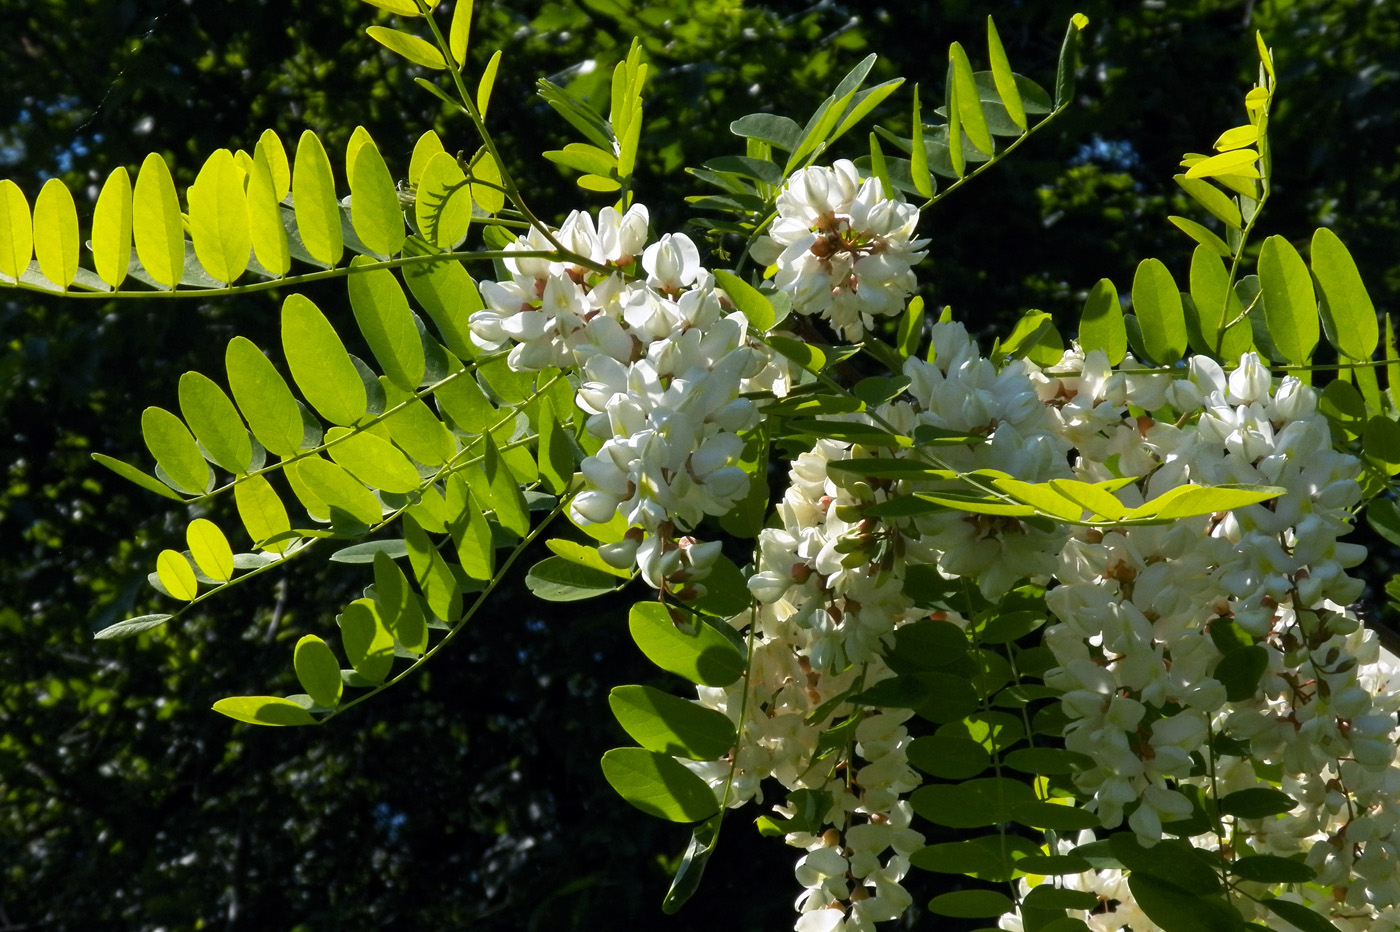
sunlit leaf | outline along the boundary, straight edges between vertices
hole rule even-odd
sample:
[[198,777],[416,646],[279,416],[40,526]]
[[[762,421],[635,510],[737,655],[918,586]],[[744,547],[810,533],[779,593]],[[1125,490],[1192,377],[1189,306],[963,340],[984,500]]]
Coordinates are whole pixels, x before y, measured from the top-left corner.
[[365,387],[338,334],[321,311],[310,299],[299,293],[292,293],[284,300],[281,316],[281,328],[283,348],[293,377],[305,398],[322,417],[338,425],[352,425],[367,412],[367,399]]
[[302,706],[288,699],[269,696],[244,696],[221,699],[212,706],[213,710],[236,720],[250,724],[272,726],[299,726],[316,724],[316,719]]
[[231,283],[242,275],[247,266],[252,246],[250,216],[241,173],[228,149],[218,149],[205,163],[187,194],[189,204],[190,234],[196,256],[206,272],[215,280]]
[[223,532],[212,522],[206,519],[200,518],[192,521],[188,526],[186,532],[186,540],[195,563],[204,575],[219,582],[226,582],[232,577],[234,566],[232,550]]
[[655,602],[633,604],[629,617],[629,628],[634,640],[642,651],[655,665],[700,685],[713,686],[727,686],[742,675],[745,664],[744,658],[735,645],[717,631],[702,623],[695,623],[692,630],[682,630],[673,620],[666,606]]
[[143,439],[160,468],[179,489],[194,494],[204,493],[212,478],[209,468],[194,439],[185,425],[178,417],[161,408],[152,406],[143,411],[141,420]]
[[376,253],[387,256],[395,255],[402,249],[405,237],[403,213],[393,179],[376,145],[368,140],[358,152],[348,177],[351,193],[351,221],[356,234],[365,245]]
[[[133,216],[133,193],[130,178],[125,168],[119,165],[109,176],[99,195],[94,212],[91,244],[95,269],[104,282],[117,289],[125,279],[132,256]],[[0,247],[0,271],[4,271],[3,260],[3,247]],[[3,203],[4,195],[0,192],[0,215],[4,210]],[[0,241],[5,237],[0,228]]]
[[76,209],[71,192],[58,178],[50,178],[43,186],[35,202],[33,219],[34,229],[33,248],[40,270],[46,278],[64,289],[72,283],[77,274],[79,254],[78,223]]
[[340,702],[343,686],[340,674],[340,665],[330,648],[322,639],[314,635],[306,635],[299,640],[294,650],[294,669],[300,685],[317,705],[334,709]]
[[29,264],[33,243],[33,227],[28,203],[21,189],[11,179],[0,180],[0,273],[17,282]]
[[174,184],[168,166],[159,155],[152,153],[146,157],[138,174],[133,196],[133,233],[137,255],[143,268],[152,279],[168,289],[179,283],[184,273],[185,253],[183,225]]
[[370,26],[365,30],[368,35],[383,46],[413,63],[433,70],[442,70],[447,68],[447,64],[439,50],[431,44],[411,34],[398,30],[381,26]]
[[292,175],[292,190],[297,231],[306,250],[313,259],[329,267],[339,264],[344,248],[340,213],[330,162],[323,145],[315,133],[307,129],[300,138]]
[[610,785],[629,803],[650,815],[676,822],[693,822],[708,818],[718,812],[719,807],[713,792],[705,781],[670,756],[640,748],[618,748],[605,753],[602,759],[603,772]]

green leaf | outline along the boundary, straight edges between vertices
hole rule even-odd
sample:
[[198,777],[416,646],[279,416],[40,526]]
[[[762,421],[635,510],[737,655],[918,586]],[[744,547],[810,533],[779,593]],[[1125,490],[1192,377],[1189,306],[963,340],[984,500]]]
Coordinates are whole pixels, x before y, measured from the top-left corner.
[[[133,196],[130,178],[125,168],[119,165],[110,174],[99,195],[93,215],[91,247],[95,269],[102,280],[115,289],[125,280],[132,256]],[[5,215],[3,183],[0,183],[0,218]],[[4,271],[3,246],[0,246],[0,271]],[[4,220],[0,219],[0,240],[4,239]]]
[[1055,105],[1057,109],[1069,103],[1073,96],[1076,81],[1078,34],[1088,22],[1088,18],[1079,13],[1074,13],[1071,19],[1059,53],[1055,89]]
[[1055,479],[1048,482],[1052,489],[1062,497],[1078,504],[1085,510],[1098,517],[1109,520],[1115,520],[1126,516],[1130,510],[1102,484],[1093,484],[1071,479]]
[[[290,522],[284,506],[268,481],[261,474],[240,479],[234,488],[236,506],[241,520],[255,546],[263,546],[267,540],[278,537],[290,531]],[[278,553],[286,549],[286,541],[271,544],[266,548]]]
[[988,835],[962,841],[929,845],[914,852],[910,857],[911,864],[921,869],[939,873],[958,874],[990,882],[1003,883],[1010,880],[1024,858],[1039,853],[1039,848],[1027,839],[1008,834],[1004,835]]
[[370,26],[365,30],[368,35],[386,48],[413,63],[434,70],[445,70],[448,66],[440,51],[433,45],[418,37],[402,31],[382,26]]
[[1019,805],[1012,809],[1012,817],[1014,821],[1033,828],[1066,832],[1097,828],[1101,825],[1097,815],[1080,808],[1048,802],[1032,802]]
[[518,537],[525,537],[530,532],[530,520],[527,507],[516,478],[499,452],[491,435],[483,435],[482,461],[477,468],[469,471],[468,477],[473,493],[484,506],[492,510],[498,524]]
[[1169,216],[1168,220],[1202,246],[1219,256],[1228,259],[1232,257],[1232,252],[1227,244],[1208,228],[1190,219],[1177,216]]
[[1109,851],[1124,867],[1135,875],[1151,876],[1186,890],[1202,893],[1213,893],[1221,889],[1221,881],[1208,857],[1185,841],[1176,839],[1164,840],[1146,847],[1133,832],[1120,832],[1109,837]]
[[427,535],[412,516],[405,514],[402,519],[408,553],[415,581],[424,596],[431,611],[441,620],[450,624],[462,615],[462,592],[454,575]]
[[1220,898],[1200,896],[1159,878],[1134,871],[1129,877],[1129,888],[1138,905],[1149,918],[1166,932],[1238,932],[1240,921],[1239,914]]
[[72,283],[77,274],[79,253],[79,243],[77,215],[71,192],[58,178],[50,178],[43,186],[35,202],[33,220],[33,248],[39,268],[43,275],[62,289]]
[[428,635],[426,623],[418,599],[409,586],[407,579],[389,554],[383,550],[379,550],[373,556],[376,600],[385,625],[400,644],[411,653],[421,654],[427,649]]
[[446,483],[446,500],[449,513],[453,516],[449,524],[449,530],[455,546],[461,566],[470,578],[487,581],[494,577],[495,565],[495,550],[491,528],[471,494],[467,482],[460,474],[453,474]]
[[1218,807],[1221,814],[1247,818],[1262,818],[1287,812],[1297,808],[1299,803],[1282,791],[1269,787],[1252,787],[1229,793],[1218,801]]
[[474,2],[470,0],[457,0],[453,13],[449,33],[449,49],[454,63],[459,69],[466,64]]
[[1132,290],[1133,307],[1141,328],[1145,348],[1152,361],[1159,365],[1170,365],[1180,360],[1187,347],[1187,338],[1184,314],[1179,290],[1170,273],[1160,260],[1148,259],[1140,263],[1135,275]]
[[787,152],[792,152],[797,148],[802,134],[802,128],[793,120],[787,117],[763,113],[753,113],[742,117],[730,123],[730,131],[739,137],[761,140]]
[[226,352],[226,367],[231,391],[255,438],[270,452],[282,458],[290,457],[300,449],[304,436],[304,427],[299,407],[285,382],[272,364],[255,344],[242,337],[235,337],[229,342]]
[[991,16],[987,16],[988,45],[990,65],[996,89],[1010,119],[1024,134],[1028,128],[1026,114],[1012,69]]
[[596,597],[614,591],[620,584],[618,577],[611,572],[577,563],[560,556],[551,556],[534,565],[526,576],[526,585],[536,597],[553,602],[569,602]]
[[188,526],[186,532],[186,540],[195,563],[204,575],[219,582],[226,582],[232,577],[234,566],[232,550],[223,532],[212,522],[206,519],[200,518],[192,521]]
[[[886,652],[886,663],[898,674],[922,673],[948,669],[968,652],[968,639],[966,634],[958,625],[942,620],[924,619],[900,627],[895,633],[893,647]],[[907,579],[906,594],[914,597]]]
[[[366,487],[341,466],[318,456],[309,456],[296,461],[287,468],[287,475],[299,497],[312,515],[321,520],[333,520],[337,517],[332,509],[337,509],[360,524],[369,527],[379,522],[382,516],[382,504]],[[324,507],[318,509],[316,501],[307,501],[296,487],[298,478]]]
[[704,869],[717,842],[722,813],[718,813],[696,826],[678,867],[670,888],[663,901],[662,912],[668,915],[675,914],[698,889]]
[[1036,802],[1035,794],[1030,786],[1015,780],[994,777],[973,779],[954,784],[930,784],[917,789],[910,798],[914,811],[935,824],[953,828],[977,828],[1010,821],[1012,811],[1017,805]]
[[604,774],[609,783],[627,802],[650,815],[676,822],[693,822],[709,818],[720,810],[713,792],[705,781],[670,756],[640,748],[616,748],[605,753],[601,761]]
[[162,625],[174,616],[170,614],[149,614],[130,618],[106,627],[94,633],[94,639],[120,639],[133,636],[140,633]]
[[1286,361],[1299,365],[1307,363],[1318,341],[1319,329],[1316,296],[1308,269],[1292,245],[1283,237],[1275,235],[1265,240],[1258,262],[1258,273],[1263,296],[1265,318],[1270,335]]
[[173,414],[158,407],[150,407],[143,411],[141,421],[143,438],[147,447],[156,460],[158,465],[177,489],[193,494],[203,494],[212,482],[212,474],[192,435],[181,420]]
[[595,144],[605,149],[610,149],[616,141],[610,124],[597,111],[556,85],[545,79],[540,79],[537,83],[537,92],[552,108]]
[[430,467],[440,466],[459,451],[454,436],[421,399],[412,397],[382,377],[381,382],[385,392],[387,409],[399,408],[382,422],[393,442],[414,460]]
[[456,157],[441,151],[429,159],[420,178],[415,196],[415,218],[419,231],[430,244],[445,249],[452,249],[466,237],[472,215],[472,191]]
[[343,686],[340,674],[340,665],[330,648],[322,639],[313,635],[306,635],[299,640],[294,651],[294,667],[297,678],[302,687],[316,705],[332,709],[338,706],[342,695]]
[[960,43],[952,42],[949,52],[952,78],[957,84],[958,123],[973,145],[989,155],[995,151],[993,142],[981,104],[979,91],[970,62]]
[[627,733],[645,749],[673,756],[699,760],[714,760],[722,757],[730,751],[736,739],[736,730],[729,718],[720,712],[646,686],[618,686],[609,693],[609,704],[615,717]]
[[1251,148],[1236,148],[1216,155],[1201,159],[1190,166],[1185,175],[1189,179],[1212,177],[1234,176],[1247,179],[1256,179],[1260,176],[1255,164],[1260,158],[1259,153]]
[[373,684],[379,684],[387,677],[392,667],[394,657],[393,639],[379,612],[377,604],[371,599],[363,598],[350,603],[336,619],[340,627],[343,646],[348,660],[355,671]]
[[1184,173],[1172,176],[1179,186],[1200,205],[1229,228],[1238,231],[1242,230],[1243,222],[1239,208],[1233,200],[1208,181],[1201,179],[1189,179]]
[[1159,521],[1212,514],[1270,500],[1286,493],[1286,488],[1271,486],[1222,485],[1210,487],[1187,485],[1177,487],[1129,512],[1126,520],[1147,519]]
[[1079,874],[1092,869],[1091,863],[1085,858],[1069,855],[1031,855],[1016,861],[1016,867],[1027,874],[1045,876]]
[[1339,932],[1337,926],[1320,914],[1302,904],[1277,898],[1267,898],[1259,902],[1273,913],[1303,932]]
[[938,915],[959,918],[994,918],[1010,911],[1014,905],[1010,898],[1000,892],[989,890],[961,890],[939,895],[929,902],[928,909]]
[[28,203],[21,189],[11,179],[0,180],[0,273],[16,282],[28,267],[33,245],[33,227]]
[[964,780],[982,773],[991,765],[991,756],[984,746],[970,738],[953,735],[936,735],[916,738],[907,749],[908,759],[911,764],[929,774],[947,780]]
[[473,158],[469,166],[473,181],[471,185],[471,199],[474,204],[487,214],[493,216],[501,211],[505,204],[505,196],[502,186],[502,175],[499,167],[489,151],[482,147]]
[[1324,227],[1316,230],[1312,238],[1311,251],[1312,273],[1321,292],[1323,319],[1334,345],[1346,356],[1360,360],[1369,360],[1375,352],[1379,337],[1379,330],[1374,306],[1351,256],[1336,234]]
[[478,86],[476,96],[476,102],[479,114],[483,120],[486,118],[502,55],[502,50],[497,49],[492,55],[482,73]]
[[290,267],[290,255],[287,231],[283,222],[283,211],[276,190],[276,182],[266,149],[260,144],[256,150],[246,192],[252,246],[258,263],[274,276],[284,276]]
[[728,270],[716,269],[714,275],[717,283],[725,292],[737,308],[742,311],[753,327],[761,334],[767,333],[777,322],[777,315],[772,303],[766,296],[742,279]]
[[[605,562],[599,554],[596,545],[587,545],[563,539],[551,539],[546,542],[547,547],[558,556],[571,563],[603,572],[620,579],[630,579],[632,575],[630,570],[617,568]],[[721,555],[720,560],[725,560]]]
[[538,456],[541,481],[546,490],[558,496],[567,491],[572,483],[576,464],[573,447],[569,441],[569,437],[560,426],[551,405],[542,405],[538,421]]
[[[352,308],[357,323],[376,360],[390,381],[407,392],[415,392],[423,380],[425,369],[425,357],[422,341],[402,289],[391,271],[384,268],[373,268],[348,275],[347,285]],[[351,263],[352,270],[373,264],[373,260],[356,256]]]
[[1066,775],[1093,769],[1096,765],[1094,759],[1084,754],[1056,748],[1021,748],[1008,753],[1003,760],[1004,765],[1020,772],[1039,775]]
[[1123,315],[1116,288],[1109,279],[1103,278],[1098,281],[1089,293],[1082,311],[1079,327],[1079,341],[1086,352],[1098,349],[1104,351],[1111,366],[1116,366],[1122,362],[1127,350],[1126,333]]
[[146,158],[138,174],[133,196],[133,233],[137,255],[142,266],[150,277],[159,284],[172,289],[179,283],[184,273],[185,255],[183,224],[173,180],[168,167],[160,156],[152,152]]
[[383,552],[392,559],[398,559],[407,556],[407,549],[404,540],[400,538],[370,541],[350,546],[337,551],[328,557],[330,561],[352,564],[374,563],[377,553]]
[[595,174],[607,178],[616,178],[618,169],[618,158],[612,153],[588,144],[578,143],[570,143],[561,150],[550,150],[542,153],[546,159],[580,172]]
[[313,259],[329,267],[339,264],[344,249],[339,206],[329,159],[319,138],[308,129],[300,137],[292,173],[292,190],[297,231],[306,250]]
[[1314,879],[1316,872],[1302,861],[1273,855],[1253,855],[1240,858],[1230,863],[1229,869],[1232,874],[1245,880],[1272,884],[1279,883],[1306,883]]
[[[471,340],[468,323],[469,315],[485,307],[474,282],[461,263],[455,260],[440,260],[402,266],[405,282],[421,307],[427,311],[447,349],[460,358],[470,359],[479,352]],[[410,239],[405,245],[405,255],[425,254],[430,249]]]
[[1363,447],[1366,458],[1374,463],[1388,475],[1400,474],[1400,423],[1384,415],[1375,415],[1367,420],[1363,435]]
[[164,483],[128,463],[100,453],[93,453],[93,459],[118,475],[149,491],[175,501],[184,502],[184,498]]
[[405,239],[403,213],[393,179],[376,144],[367,140],[358,150],[352,166],[348,165],[351,196],[351,221],[356,234],[369,249],[384,256],[393,256],[401,250]]
[[210,459],[222,468],[236,475],[246,472],[252,461],[252,446],[242,420],[233,404],[216,383],[199,373],[188,372],[181,376],[179,383],[179,402],[182,415]]
[[193,568],[186,557],[178,551],[166,549],[159,554],[156,562],[157,574],[159,581],[169,595],[182,601],[192,601],[198,594],[197,582]]
[[217,149],[205,163],[187,194],[189,204],[190,234],[196,256],[206,272],[217,281],[231,283],[243,274],[247,266],[252,246],[250,219],[243,184],[243,175],[228,149]]
[[299,726],[316,724],[316,719],[302,706],[288,699],[269,696],[244,696],[221,699],[212,706],[213,710],[236,720],[250,724],[270,726]]
[[905,448],[912,446],[912,442],[908,438],[895,435],[875,426],[862,423],[811,418],[794,418],[787,424],[791,431],[815,437],[827,438],[864,446],[876,447]]
[[281,318],[283,348],[294,380],[307,400],[321,416],[336,424],[350,426],[365,415],[368,403],[364,384],[341,340],[323,313],[310,299],[299,293],[292,293],[284,301]]
[[693,631],[682,630],[673,620],[666,606],[655,601],[633,604],[629,617],[629,629],[635,642],[653,664],[699,685],[726,686],[736,681],[743,673],[746,661],[736,646],[721,633],[702,623],[695,623]]
[[369,432],[336,427],[326,433],[327,452],[333,460],[366,485],[384,492],[404,494],[418,491],[423,482],[416,469],[402,452],[388,442]]

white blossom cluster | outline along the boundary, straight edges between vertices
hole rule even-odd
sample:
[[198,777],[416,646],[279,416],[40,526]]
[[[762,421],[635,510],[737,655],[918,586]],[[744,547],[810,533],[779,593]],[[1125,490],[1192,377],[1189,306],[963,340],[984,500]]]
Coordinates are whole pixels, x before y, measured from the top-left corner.
[[[757,423],[756,405],[740,394],[757,386],[781,389],[782,374],[762,345],[750,339],[744,314],[727,309],[710,273],[701,267],[698,248],[685,234],[669,234],[647,246],[648,211],[638,204],[623,214],[605,207],[596,220],[581,211],[569,215],[555,237],[573,253],[614,271],[608,274],[567,262],[528,257],[505,259],[512,280],[479,284],[486,307],[469,319],[473,338],[485,351],[510,348],[509,363],[516,370],[531,371],[553,366],[578,369],[581,381],[576,401],[588,417],[587,430],[603,444],[581,464],[586,489],[570,503],[571,517],[581,525],[606,523],[620,513],[631,530],[625,539],[603,549],[604,558],[623,568],[636,563],[651,586],[695,587],[718,555],[718,543],[701,544],[677,535],[678,527],[692,528],[706,515],[723,515],[747,492],[749,479],[737,463],[744,445],[740,434]],[[544,235],[533,230],[507,249],[512,252],[549,251]],[[646,278],[629,278],[624,271],[638,260]]]
[[887,197],[878,178],[861,180],[853,163],[842,159],[830,167],[810,167],[791,176],[777,200],[777,218],[751,251],[756,261],[776,267],[775,284],[791,296],[795,313],[824,316],[845,339],[858,340],[873,326],[875,318],[899,314],[917,284],[911,267],[925,257],[926,239],[914,239],[920,211],[914,205]]

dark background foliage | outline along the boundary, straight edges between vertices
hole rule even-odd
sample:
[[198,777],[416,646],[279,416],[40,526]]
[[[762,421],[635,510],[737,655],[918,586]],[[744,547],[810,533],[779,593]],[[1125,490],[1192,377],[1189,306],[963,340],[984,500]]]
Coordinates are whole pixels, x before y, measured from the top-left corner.
[[[658,905],[686,832],[629,810],[602,781],[596,758],[624,738],[607,711],[606,690],[622,682],[665,683],[629,643],[622,621],[626,603],[535,603],[517,580],[429,671],[320,730],[246,729],[207,710],[222,695],[291,691],[290,645],[305,632],[326,633],[332,613],[368,582],[359,568],[294,566],[286,576],[233,594],[171,629],[119,643],[93,642],[92,631],[156,605],[144,576],[189,518],[91,464],[94,450],[145,463],[137,421],[148,403],[174,408],[177,377],[189,368],[219,374],[224,344],[236,332],[275,345],[277,294],[198,303],[55,301],[0,291],[0,665],[0,929],[713,928],[786,928],[791,922],[793,851],[751,831],[752,809],[733,816],[700,896],[678,917],[662,917]],[[1253,30],[1262,28],[1280,63],[1281,97],[1273,122],[1277,190],[1262,229],[1303,243],[1317,224],[1333,226],[1357,258],[1379,308],[1389,308],[1399,288],[1400,7],[1356,0],[1054,3],[996,4],[999,28],[1015,69],[1048,84],[1067,18],[1076,8],[1090,15],[1078,105],[992,175],[950,198],[925,224],[932,241],[924,292],[985,336],[1029,307],[1048,309],[1071,331],[1086,289],[1106,275],[1127,291],[1137,261],[1155,255],[1183,274],[1192,244],[1165,224],[1167,213],[1192,213],[1169,179],[1182,152],[1206,150],[1221,130],[1242,121],[1241,97],[1254,76]],[[288,140],[313,127],[336,153],[357,123],[367,126],[397,172],[425,128],[467,146],[465,129],[410,80],[415,72],[365,39],[362,27],[384,16],[365,4],[254,0],[0,0],[0,170],[33,197],[46,177],[62,176],[87,212],[106,172],[158,150],[173,163],[182,188],[213,149],[250,146],[269,125]],[[640,190],[659,233],[686,221],[683,197],[700,191],[682,167],[741,149],[727,123],[755,109],[805,118],[846,70],[871,50],[881,54],[877,77],[908,76],[934,97],[943,91],[942,49],[957,39],[982,60],[985,6],[960,2],[871,5],[797,2],[573,0],[507,3],[478,0],[472,64],[505,50],[491,121],[543,217],[591,203],[537,153],[573,138],[532,92],[539,75],[593,94],[637,33],[652,63]],[[879,118],[904,129],[909,115],[892,106]],[[329,310],[344,303],[333,286],[317,296]],[[925,900],[936,877],[910,881]]]

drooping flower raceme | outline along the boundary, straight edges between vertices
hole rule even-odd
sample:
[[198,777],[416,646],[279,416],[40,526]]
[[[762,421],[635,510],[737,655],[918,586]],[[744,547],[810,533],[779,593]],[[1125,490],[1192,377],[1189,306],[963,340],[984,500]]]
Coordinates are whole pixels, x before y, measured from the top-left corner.
[[842,159],[829,168],[815,166],[793,174],[777,201],[777,218],[751,251],[758,262],[776,265],[775,285],[792,296],[794,312],[825,317],[844,339],[859,340],[879,318],[899,314],[917,284],[911,267],[923,258],[928,240],[914,238],[920,212],[915,206],[889,197],[876,177],[861,180],[853,163]]

